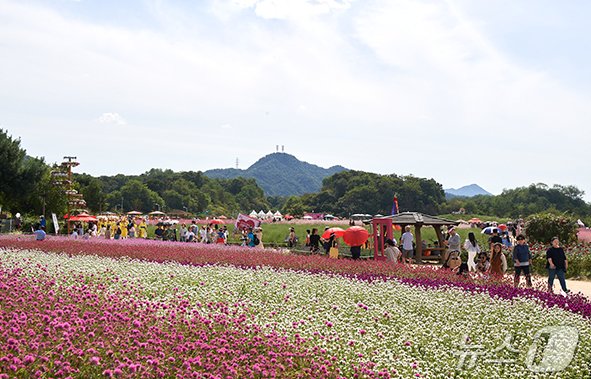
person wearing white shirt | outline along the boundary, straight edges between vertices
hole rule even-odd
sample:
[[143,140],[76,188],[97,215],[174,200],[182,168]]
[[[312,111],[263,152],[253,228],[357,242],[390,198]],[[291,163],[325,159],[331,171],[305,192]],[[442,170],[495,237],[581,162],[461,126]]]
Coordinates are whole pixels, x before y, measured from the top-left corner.
[[410,226],[405,226],[405,233],[401,237],[402,249],[403,261],[408,263],[412,263],[413,253],[414,248],[413,245],[414,235],[409,231],[411,230]]
[[468,258],[467,263],[469,271],[476,271],[476,264],[475,259],[477,255],[481,252],[480,248],[476,240],[474,233],[470,232],[468,235],[468,239],[466,239],[463,247],[468,253]]

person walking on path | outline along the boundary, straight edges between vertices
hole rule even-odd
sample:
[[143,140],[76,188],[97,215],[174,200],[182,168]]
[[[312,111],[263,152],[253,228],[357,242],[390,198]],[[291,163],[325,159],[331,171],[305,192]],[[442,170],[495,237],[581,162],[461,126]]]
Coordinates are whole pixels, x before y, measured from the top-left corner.
[[412,263],[413,253],[413,243],[414,237],[410,230],[411,230],[410,226],[405,226],[405,233],[402,234],[401,239],[402,246],[403,262]]
[[565,278],[565,273],[568,267],[568,262],[563,249],[560,245],[559,237],[553,237],[551,240],[551,247],[547,250],[546,255],[547,262],[546,266],[549,275],[548,280],[548,292],[553,293],[553,285],[555,276],[558,277],[561,287],[561,294],[564,296],[570,292],[567,288]]
[[512,256],[513,256],[514,265],[515,271],[514,282],[514,286],[518,288],[520,281],[520,277],[522,271],[526,278],[526,284],[528,288],[532,287],[530,268],[532,258],[531,253],[528,246],[525,242],[525,238],[522,234],[517,237],[517,245],[514,247]]
[[492,275],[503,276],[507,269],[507,263],[506,258],[502,251],[502,245],[499,243],[495,243],[491,253],[490,272]]
[[476,240],[475,236],[473,232],[469,232],[468,237],[464,244],[464,249],[467,250],[468,254],[467,266],[469,271],[476,271],[476,266],[475,259],[477,255],[481,252],[479,245]]

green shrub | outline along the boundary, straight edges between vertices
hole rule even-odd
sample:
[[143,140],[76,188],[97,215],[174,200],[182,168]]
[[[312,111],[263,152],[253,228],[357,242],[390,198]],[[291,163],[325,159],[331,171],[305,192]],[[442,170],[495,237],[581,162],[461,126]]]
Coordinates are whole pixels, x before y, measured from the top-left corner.
[[576,219],[570,216],[564,215],[560,215],[549,213],[538,213],[527,218],[526,225],[526,231],[529,241],[538,242],[548,244],[553,236],[557,236],[560,240],[562,244],[569,244],[577,241],[577,228]]

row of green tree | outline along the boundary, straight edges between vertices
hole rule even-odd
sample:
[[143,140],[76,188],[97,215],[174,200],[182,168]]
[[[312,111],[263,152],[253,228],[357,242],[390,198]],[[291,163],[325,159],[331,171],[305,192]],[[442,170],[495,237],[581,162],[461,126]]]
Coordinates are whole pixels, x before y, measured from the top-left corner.
[[25,150],[20,147],[20,139],[15,139],[8,135],[6,131],[0,129],[0,206],[5,210],[27,214],[40,214],[46,209],[65,209],[66,201],[63,191],[55,187],[50,172],[50,168],[45,162],[43,158],[35,158],[27,156]]
[[539,183],[513,189],[506,189],[498,196],[477,196],[469,198],[455,198],[447,200],[440,208],[440,213],[450,213],[463,208],[468,214],[480,214],[511,218],[525,217],[534,214],[546,212],[570,214],[579,218],[589,220],[591,216],[591,204],[584,201],[584,192],[574,186],[555,185],[551,187],[543,183]]
[[[156,210],[174,210],[197,214],[211,215],[234,214],[250,209],[269,209],[269,203],[263,192],[254,179],[237,178],[233,179],[211,179],[198,172],[184,172],[176,173],[170,170],[153,169],[143,174],[136,176],[119,175],[95,177],[85,174],[74,174],[74,188],[84,195],[89,210],[93,212],[134,210],[145,212]],[[38,215],[53,212],[61,215],[67,212],[67,199],[63,187],[56,186],[50,172],[58,168],[57,164],[47,165],[43,158],[35,158],[28,156],[22,147],[20,139],[13,138],[5,131],[0,128],[0,209],[16,214]]]
[[[358,171],[344,171],[325,178],[320,192],[301,196],[281,197],[266,197],[254,179],[239,178],[231,179],[212,179],[199,172],[174,172],[170,170],[153,169],[141,175],[122,175],[94,177],[86,174],[74,175],[76,189],[83,195],[91,212],[135,210],[145,212],[156,210],[170,211],[174,210],[199,215],[225,215],[232,216],[252,210],[276,209],[297,216],[310,212],[322,212],[347,217],[353,213],[390,214],[394,196],[398,197],[399,211],[417,211],[429,214],[453,213],[463,208],[467,213],[512,218],[523,217],[542,212],[566,213],[591,222],[591,205],[583,200],[584,192],[573,186],[534,184],[529,186],[506,190],[497,196],[478,196],[471,198],[455,198],[446,200],[442,185],[431,179],[418,178],[413,176],[382,175]],[[14,139],[0,129],[0,206],[9,211],[37,215],[48,212],[65,213],[66,201],[63,189],[54,186],[50,173],[55,167],[46,164],[42,158],[34,158],[27,156],[18,139]]]
[[271,198],[270,202],[287,212],[296,215],[306,212],[323,212],[345,217],[357,213],[380,214],[390,214],[393,206],[394,196],[398,197],[399,211],[416,211],[431,214],[437,214],[441,205],[446,201],[442,185],[431,179],[418,178],[413,176],[382,175],[359,171],[343,171],[324,179],[321,191],[317,193],[300,196],[293,196],[286,199]]
[[74,175],[79,192],[83,194],[89,208],[96,212],[107,211],[133,211],[148,212],[156,210],[182,212],[200,215],[207,215],[236,214],[247,209],[269,209],[269,204],[263,192],[254,179],[239,178],[231,179],[210,179],[201,172],[174,172],[170,170],[153,169],[145,173],[137,176],[120,175],[95,177],[86,174]]

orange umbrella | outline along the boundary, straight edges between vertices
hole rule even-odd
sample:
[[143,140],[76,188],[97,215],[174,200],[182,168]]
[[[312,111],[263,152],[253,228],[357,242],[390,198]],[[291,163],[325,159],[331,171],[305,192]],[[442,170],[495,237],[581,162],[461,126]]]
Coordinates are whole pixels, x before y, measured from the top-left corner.
[[369,232],[364,228],[360,226],[352,226],[346,230],[342,237],[345,243],[350,246],[361,246],[366,242],[369,237]]
[[208,221],[208,224],[224,224],[224,221],[222,220],[217,219],[213,219]]
[[503,224],[501,224],[496,227],[504,232],[508,229],[507,225]]
[[345,232],[345,230],[339,227],[333,227],[324,231],[321,237],[324,239],[326,239],[330,238],[330,235],[334,233],[336,237],[342,237]]

